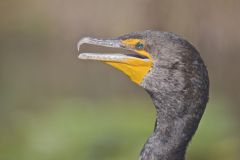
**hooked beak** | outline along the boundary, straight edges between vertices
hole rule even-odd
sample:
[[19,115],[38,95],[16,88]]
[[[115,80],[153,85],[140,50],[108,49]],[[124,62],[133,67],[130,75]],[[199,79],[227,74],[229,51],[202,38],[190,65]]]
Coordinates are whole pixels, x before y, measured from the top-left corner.
[[[130,77],[130,79],[136,83],[140,84],[140,83],[146,74],[147,74],[151,67],[153,62],[152,61],[150,54],[148,53],[144,50],[139,51],[132,49],[134,48],[131,40],[123,41],[125,40],[113,39],[105,39],[107,40],[93,38],[89,37],[84,37],[86,38],[83,38],[79,41],[77,46],[79,51],[81,46],[84,44],[89,44],[113,48],[121,48],[131,52],[132,53],[109,53],[105,54],[101,53],[80,53],[78,57],[79,59],[103,61],[103,62],[108,64],[121,71]],[[132,41],[135,42],[135,40]]]
[[[138,60],[137,59],[141,60],[148,61],[148,57],[146,57],[137,53],[130,49],[127,49],[128,51],[132,51],[132,53],[110,53],[106,54],[100,53],[102,54],[96,53],[80,53],[78,57],[80,59],[82,59],[95,60],[108,62],[109,61],[119,62],[123,62],[130,58]],[[119,48],[126,49],[126,47],[122,44],[121,40],[113,39],[106,39],[108,40],[99,39],[88,37],[83,37],[78,43],[77,47],[79,52],[81,45],[86,44],[90,44],[94,45],[107,47],[114,48]]]
[[77,48],[78,46],[78,51],[80,50],[80,46],[83,44],[91,44],[96,45],[103,46],[107,47],[120,48],[120,41],[118,40],[106,40],[98,39],[89,37],[85,37],[81,39],[78,43]]

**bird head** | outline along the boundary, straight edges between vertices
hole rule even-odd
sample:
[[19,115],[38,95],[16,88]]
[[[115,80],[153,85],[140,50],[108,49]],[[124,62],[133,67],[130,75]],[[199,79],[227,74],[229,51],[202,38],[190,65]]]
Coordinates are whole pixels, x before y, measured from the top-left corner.
[[[89,44],[107,47],[116,48],[120,48],[124,51],[120,53],[79,53],[79,59],[95,60],[103,62],[110,65],[126,74],[132,81],[146,89],[156,88],[155,85],[159,85],[154,79],[162,77],[164,78],[165,71],[160,69],[165,69],[170,70],[170,69],[183,70],[190,70],[191,73],[191,65],[197,57],[199,57],[197,52],[189,43],[173,33],[166,32],[152,31],[148,30],[143,32],[136,32],[124,35],[116,38],[110,39],[100,39],[88,37],[82,38],[78,43],[78,51],[82,44]],[[148,81],[149,78],[152,81]],[[167,74],[167,79],[169,76]]]

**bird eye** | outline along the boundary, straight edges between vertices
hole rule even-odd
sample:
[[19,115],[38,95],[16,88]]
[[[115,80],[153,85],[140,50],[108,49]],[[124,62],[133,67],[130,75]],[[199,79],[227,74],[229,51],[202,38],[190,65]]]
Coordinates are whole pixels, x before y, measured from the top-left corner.
[[144,44],[139,42],[135,45],[136,50],[137,49],[140,50],[144,48]]

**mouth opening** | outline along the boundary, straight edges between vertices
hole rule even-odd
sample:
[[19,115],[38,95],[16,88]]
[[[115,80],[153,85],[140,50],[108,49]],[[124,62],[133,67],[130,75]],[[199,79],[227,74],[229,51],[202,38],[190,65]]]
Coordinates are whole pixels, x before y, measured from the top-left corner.
[[130,57],[133,57],[141,59],[149,59],[149,58],[143,55],[141,55],[137,53],[131,52],[132,53],[128,53],[124,54]]

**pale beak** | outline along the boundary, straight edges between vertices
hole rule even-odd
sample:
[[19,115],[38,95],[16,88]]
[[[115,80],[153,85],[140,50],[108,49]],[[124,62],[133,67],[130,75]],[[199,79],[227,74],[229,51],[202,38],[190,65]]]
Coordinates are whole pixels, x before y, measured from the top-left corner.
[[[101,61],[105,63],[110,65],[126,74],[128,76],[129,76],[132,81],[138,84],[142,83],[141,82],[152,66],[152,60],[148,57],[143,54],[139,53],[135,50],[128,46],[123,44],[121,40],[117,39],[108,39],[106,40],[87,37],[85,37],[78,42],[78,50],[79,50],[82,44],[89,44],[107,47],[116,48],[123,48],[125,53],[110,53],[106,54],[100,53],[80,53],[78,57],[80,59],[94,60]],[[127,51],[131,51],[128,54]],[[144,53],[147,54],[149,53]]]
[[[122,62],[130,58],[135,59],[140,59],[145,61],[149,60],[147,58],[136,53],[132,50],[128,49],[129,50],[133,52],[131,54],[127,53],[110,53],[106,54],[102,53],[101,54],[97,53],[80,53],[78,57],[80,59],[96,60],[101,61],[106,61],[106,62],[110,61],[118,62]],[[81,45],[85,44],[89,44],[101,46],[113,48],[121,48],[126,49],[121,43],[121,40],[115,39],[109,39],[103,40],[105,39],[99,39],[88,37],[84,37],[79,41],[77,47],[79,52]]]

